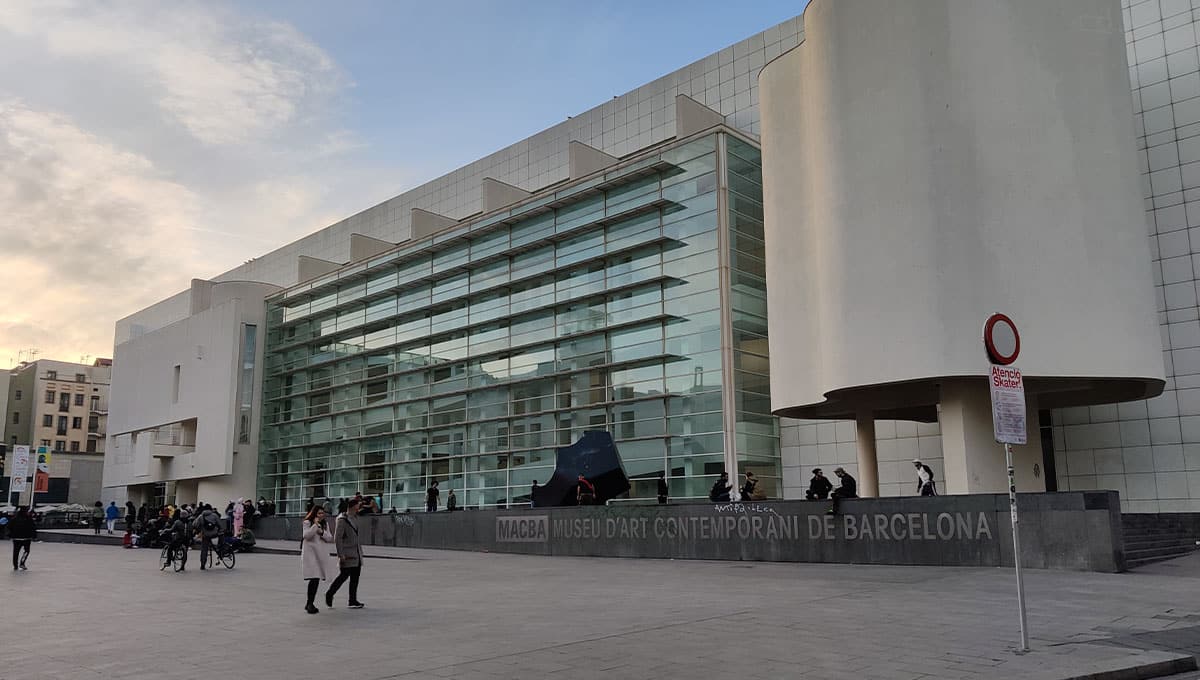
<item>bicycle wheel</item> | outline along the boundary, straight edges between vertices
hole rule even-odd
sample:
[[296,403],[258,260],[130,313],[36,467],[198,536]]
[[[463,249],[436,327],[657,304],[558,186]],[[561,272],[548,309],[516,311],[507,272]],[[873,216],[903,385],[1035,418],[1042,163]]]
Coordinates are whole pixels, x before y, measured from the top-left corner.
[[227,570],[234,568],[236,560],[236,554],[234,550],[226,548],[220,556],[221,561]]
[[178,553],[175,557],[174,562],[174,571],[179,572],[183,571],[185,567],[185,558],[187,547],[178,547]]
[[173,556],[169,545],[163,548],[160,555],[160,572],[171,566],[173,560]]

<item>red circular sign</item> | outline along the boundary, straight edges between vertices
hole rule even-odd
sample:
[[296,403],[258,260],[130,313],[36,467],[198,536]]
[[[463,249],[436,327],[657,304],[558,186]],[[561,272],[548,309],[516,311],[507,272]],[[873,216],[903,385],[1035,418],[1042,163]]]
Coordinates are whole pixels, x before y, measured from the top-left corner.
[[997,313],[990,316],[985,323],[983,330],[983,339],[989,358],[993,363],[1001,365],[1010,365],[1016,360],[1020,350],[1020,337],[1014,322],[1007,315]]

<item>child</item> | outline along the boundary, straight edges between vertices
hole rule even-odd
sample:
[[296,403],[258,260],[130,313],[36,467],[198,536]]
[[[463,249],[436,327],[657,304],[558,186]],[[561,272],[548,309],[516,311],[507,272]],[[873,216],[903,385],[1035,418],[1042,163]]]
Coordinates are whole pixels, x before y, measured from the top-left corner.
[[124,535],[122,540],[122,544],[123,548],[128,549],[133,548],[135,545],[131,527],[127,527]]

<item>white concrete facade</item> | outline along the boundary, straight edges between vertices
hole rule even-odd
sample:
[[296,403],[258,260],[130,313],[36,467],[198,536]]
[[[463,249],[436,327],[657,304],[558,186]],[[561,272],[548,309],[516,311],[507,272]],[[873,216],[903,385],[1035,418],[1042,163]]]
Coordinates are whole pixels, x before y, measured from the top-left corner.
[[271,284],[239,282],[217,283],[195,280],[189,294],[190,316],[115,346],[111,415],[104,475],[104,487],[125,487],[134,501],[148,500],[156,484],[172,483],[176,502],[220,502],[253,495],[257,462],[261,368],[265,331],[264,297],[279,289]]
[[[1133,91],[1135,161],[1141,173],[1144,207],[1151,218],[1149,246],[1165,369],[1165,394],[1149,400],[1053,410],[1054,457],[1059,489],[1113,488],[1120,491],[1127,511],[1200,511],[1200,337],[1194,257],[1200,220],[1200,62],[1197,52],[1200,0],[1125,0],[1120,9],[1103,15],[1123,24]],[[764,65],[804,41],[801,17],[796,17],[513,145],[218,276],[215,280],[260,280],[287,287],[298,282],[298,255],[338,262],[352,260],[354,233],[393,243],[409,238],[414,207],[459,220],[483,209],[486,177],[526,191],[569,177],[568,146],[578,141],[617,157],[674,136],[675,95],[684,94],[725,115],[727,124],[754,135],[760,134],[758,73]],[[842,465],[857,476],[855,422],[780,419],[785,497],[803,497],[810,467]],[[944,484],[942,432],[939,423],[881,419],[876,421],[880,495],[913,494],[916,482],[910,460],[918,457],[931,465],[940,484]],[[190,293],[185,291],[117,322],[117,345],[190,317]],[[970,333],[976,336],[982,319],[971,317]],[[901,241],[902,252],[926,258]],[[955,24],[954,36],[975,35]],[[1120,79],[1107,86],[1125,87]],[[1031,423],[1031,439],[1039,434]]]

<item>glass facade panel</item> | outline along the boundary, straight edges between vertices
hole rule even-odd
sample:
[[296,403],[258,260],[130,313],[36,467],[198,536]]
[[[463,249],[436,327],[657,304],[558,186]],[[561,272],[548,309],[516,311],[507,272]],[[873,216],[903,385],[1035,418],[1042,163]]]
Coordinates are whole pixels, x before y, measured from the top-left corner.
[[[282,513],[296,514],[309,496],[347,496],[357,492],[382,494],[385,508],[422,509],[425,488],[436,478],[444,494],[453,487],[463,507],[527,505],[532,480],[547,481],[553,470],[556,448],[576,441],[587,429],[611,432],[632,482],[631,498],[654,497],[657,474],[665,471],[675,497],[705,497],[712,478],[724,468],[724,441],[736,442],[738,458],[775,489],[779,474],[777,429],[769,412],[759,157],[755,147],[727,135],[727,159],[719,159],[716,134],[657,151],[580,184],[557,188],[555,195],[523,204],[527,216],[463,225],[459,236],[440,234],[369,262],[363,271],[268,300],[259,494],[276,500]],[[722,318],[731,318],[735,346],[722,348]],[[722,258],[732,267],[731,291],[720,291]],[[723,408],[735,409],[737,431],[725,436]],[[727,182],[729,210],[719,213],[718,190]],[[723,403],[726,384],[733,384],[734,403]],[[722,351],[734,371],[724,376]],[[729,314],[722,315],[721,299],[730,300]]]

